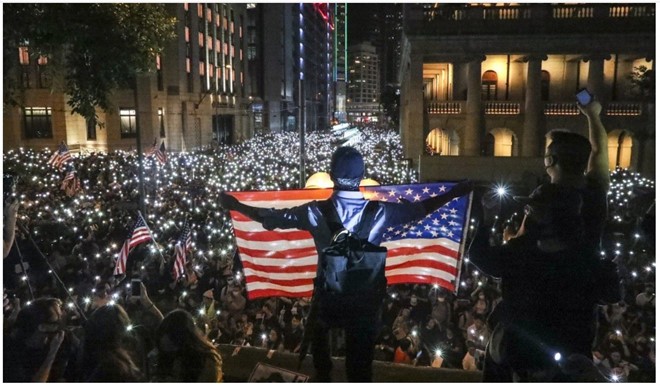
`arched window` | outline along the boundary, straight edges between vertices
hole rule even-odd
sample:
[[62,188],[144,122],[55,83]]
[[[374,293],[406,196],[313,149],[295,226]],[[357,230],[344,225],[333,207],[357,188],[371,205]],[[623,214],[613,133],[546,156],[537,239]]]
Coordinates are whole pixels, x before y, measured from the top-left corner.
[[497,100],[497,81],[498,77],[496,71],[489,70],[483,73],[482,80],[482,100]]
[[459,155],[459,137],[455,130],[447,130],[438,128],[434,128],[426,137],[426,152],[432,155],[451,156],[455,156]]
[[550,75],[548,71],[543,70],[541,73],[541,97],[543,101],[549,101],[549,97]]
[[515,134],[512,130],[505,128],[497,128],[489,132],[489,134],[492,138],[492,153],[488,155],[494,156],[509,157],[517,155],[517,139]]
[[633,142],[631,134],[625,130],[614,130],[608,134],[608,145],[609,167],[610,170],[614,170],[617,166],[623,168],[630,168],[631,164]]

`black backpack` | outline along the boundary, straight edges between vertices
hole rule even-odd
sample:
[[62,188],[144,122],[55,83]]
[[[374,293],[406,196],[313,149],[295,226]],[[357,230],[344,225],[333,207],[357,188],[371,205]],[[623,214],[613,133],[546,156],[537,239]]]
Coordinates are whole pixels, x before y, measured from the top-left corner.
[[376,246],[368,241],[368,236],[373,224],[378,205],[377,201],[371,201],[367,204],[360,222],[356,227],[356,232],[350,232],[344,228],[331,201],[327,200],[318,203],[318,207],[325,218],[327,224],[333,235],[333,239],[331,245],[322,250],[322,254],[319,258],[320,267],[315,282],[315,296],[320,303],[321,312],[327,315],[321,317],[336,319],[340,313],[359,313],[368,314],[377,310],[382,302],[386,287],[385,266],[387,251],[386,247]]

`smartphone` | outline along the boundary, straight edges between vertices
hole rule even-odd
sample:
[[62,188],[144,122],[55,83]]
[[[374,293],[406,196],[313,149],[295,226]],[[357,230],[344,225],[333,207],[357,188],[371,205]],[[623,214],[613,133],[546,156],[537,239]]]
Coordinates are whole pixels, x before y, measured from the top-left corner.
[[576,98],[579,104],[583,106],[585,106],[592,102],[594,97],[593,96],[586,88],[582,89],[576,93]]
[[133,296],[137,297],[141,296],[141,280],[137,279],[132,279],[131,282],[131,296]]

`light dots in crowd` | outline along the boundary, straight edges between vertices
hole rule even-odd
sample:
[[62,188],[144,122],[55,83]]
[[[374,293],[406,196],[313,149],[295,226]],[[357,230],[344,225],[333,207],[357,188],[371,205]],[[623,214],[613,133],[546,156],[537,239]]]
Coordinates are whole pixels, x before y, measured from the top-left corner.
[[562,357],[561,353],[558,352],[554,354],[554,360],[556,361],[560,361]]
[[132,324],[128,324],[130,325],[127,325],[126,330],[129,332],[133,330],[134,326]]

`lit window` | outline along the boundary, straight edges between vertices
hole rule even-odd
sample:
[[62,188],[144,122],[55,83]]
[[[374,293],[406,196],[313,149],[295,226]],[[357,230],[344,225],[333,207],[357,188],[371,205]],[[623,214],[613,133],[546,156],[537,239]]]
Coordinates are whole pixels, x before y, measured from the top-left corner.
[[136,110],[134,109],[121,108],[119,112],[120,118],[120,132],[122,138],[128,138],[135,137],[136,135],[137,121]]
[[49,107],[23,107],[24,125],[24,130],[26,139],[52,138],[52,109]]
[[162,138],[166,137],[165,129],[165,125],[164,112],[163,108],[158,108],[158,118],[160,130],[160,137]]

